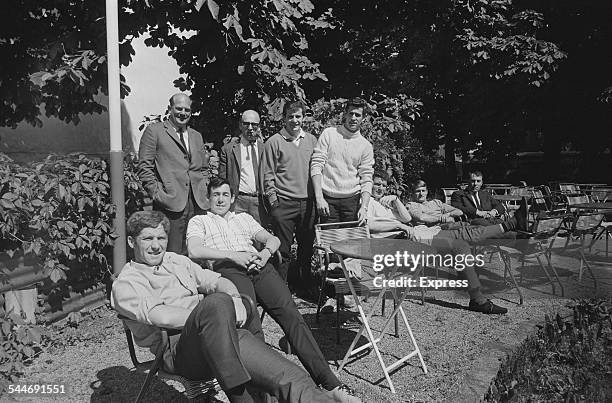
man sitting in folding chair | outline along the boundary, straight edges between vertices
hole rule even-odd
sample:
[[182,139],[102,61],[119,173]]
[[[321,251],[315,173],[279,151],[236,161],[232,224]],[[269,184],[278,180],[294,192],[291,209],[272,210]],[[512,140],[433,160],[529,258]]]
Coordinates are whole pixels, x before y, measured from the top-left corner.
[[[309,328],[296,306],[287,285],[281,278],[277,271],[268,261],[280,246],[280,240],[268,232],[247,213],[236,214],[228,210],[235,199],[231,188],[225,179],[211,178],[208,187],[208,195],[210,199],[210,210],[207,214],[193,217],[188,224],[187,235],[187,244],[189,256],[194,259],[214,260],[214,270],[235,284],[239,291],[258,301],[266,312],[282,327],[293,350],[317,384],[348,402],[359,402],[349,387],[341,383],[331,370]],[[264,337],[259,317],[255,316],[248,325],[248,330],[263,341]],[[265,245],[263,250],[259,252],[252,246],[255,240]]]
[[[455,255],[471,255],[471,248],[468,242],[477,242],[498,236],[503,233],[514,230],[527,231],[527,211],[524,203],[516,213],[514,217],[502,223],[488,226],[461,226],[455,229],[444,230],[438,225],[429,226],[419,225],[413,227],[408,224],[414,219],[410,211],[395,195],[385,196],[388,177],[386,173],[377,171],[373,176],[374,186],[368,209],[368,226],[374,237],[376,233],[387,233],[391,231],[404,231],[410,240],[431,245],[441,253],[447,253]],[[468,280],[468,292],[470,296],[469,310],[490,314],[507,314],[507,309],[494,304],[482,294],[480,281],[476,272],[473,267],[466,266],[463,270],[458,272],[460,277]],[[451,215],[439,214],[439,223],[444,223],[450,221]],[[420,180],[416,182],[420,185],[417,189],[426,188],[426,183]]]
[[231,402],[254,402],[252,392],[262,391],[273,395],[282,402],[311,402],[315,401],[336,402],[345,401],[335,393],[319,390],[305,371],[272,350],[264,343],[246,330],[236,328],[244,323],[247,317],[245,308],[237,289],[230,281],[209,270],[204,270],[185,256],[166,251],[168,237],[169,221],[162,212],[155,211],[143,211],[132,214],[127,223],[128,243],[134,250],[134,260],[126,264],[113,285],[111,298],[112,304],[119,314],[127,318],[126,322],[139,346],[149,348],[155,354],[161,343],[161,328],[183,329],[179,335],[170,336],[170,346],[164,355],[164,369],[190,379],[209,379],[215,377]]

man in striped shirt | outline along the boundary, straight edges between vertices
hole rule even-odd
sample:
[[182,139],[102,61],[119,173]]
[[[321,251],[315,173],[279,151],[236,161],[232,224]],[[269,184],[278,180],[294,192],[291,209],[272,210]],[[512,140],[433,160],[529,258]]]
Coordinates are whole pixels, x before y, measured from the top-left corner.
[[[265,311],[280,325],[294,351],[315,382],[327,390],[340,397],[342,402],[360,402],[347,386],[342,384],[331,370],[309,328],[297,308],[287,286],[269,260],[276,252],[280,245],[280,240],[268,232],[247,213],[236,213],[228,211],[235,198],[227,179],[213,178],[208,185],[208,195],[212,204],[208,214],[195,216],[190,220],[187,231],[187,246],[190,259],[212,260],[214,270],[235,284],[239,292],[247,294],[260,303]],[[248,330],[258,337],[264,339],[260,319],[255,315],[249,325]],[[253,245],[253,240],[264,244],[264,248],[258,252]]]

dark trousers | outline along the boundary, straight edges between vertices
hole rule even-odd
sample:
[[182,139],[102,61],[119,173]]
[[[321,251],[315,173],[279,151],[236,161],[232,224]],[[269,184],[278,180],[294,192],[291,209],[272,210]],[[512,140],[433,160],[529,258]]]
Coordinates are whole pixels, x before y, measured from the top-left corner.
[[[247,389],[258,389],[275,396],[281,402],[295,402],[332,401],[324,392],[318,389],[305,371],[269,348],[266,344],[246,330],[236,328],[236,321],[234,305],[231,297],[222,293],[214,293],[205,297],[190,314],[175,346],[175,368],[177,373],[190,379],[208,379],[215,377],[225,392],[248,382]],[[230,401],[238,401],[229,395]]]
[[170,228],[168,234],[168,240],[167,251],[170,251],[187,256],[186,237],[186,233],[188,222],[193,216],[202,214],[205,212],[198,205],[190,188],[190,193],[184,210],[180,212],[175,212],[169,211],[154,203],[153,207],[155,210],[163,212],[168,218],[170,222]]
[[[259,273],[247,275],[243,269],[236,268],[222,262],[214,269],[235,284],[239,292],[249,295],[260,304],[263,308],[282,328],[295,354],[316,383],[322,385],[325,389],[330,390],[342,384],[333,373],[323,355],[310,329],[299,312],[291,296],[289,289],[272,265],[268,263]],[[247,329],[263,342],[264,338],[260,317],[255,316]]]
[[258,196],[250,196],[237,194],[235,200],[233,207],[233,211],[236,213],[240,213],[244,212],[249,214],[259,223],[265,228],[266,228],[269,223],[269,217],[264,207],[263,200]]
[[[487,218],[477,217],[469,221],[472,226],[491,226],[497,224],[501,224],[505,222],[502,219],[497,217]],[[489,238],[502,239],[516,239],[516,233],[512,232],[503,232],[499,234]]]
[[[278,270],[281,278],[296,288],[309,288],[312,284],[311,262],[313,250],[315,215],[314,199],[291,199],[279,198],[279,205],[271,211],[273,232],[281,241],[280,251],[283,261]],[[294,233],[297,243],[297,259],[290,271],[289,264],[291,256],[291,247],[293,243]]]
[[321,223],[330,223],[354,221],[357,221],[357,215],[360,205],[361,194],[359,193],[355,195],[345,198],[335,198],[324,195],[324,197],[328,204],[330,213],[328,217],[321,216],[320,219]]
[[[516,236],[515,232],[508,232],[504,233],[503,229],[498,225],[480,226],[474,226],[468,225],[449,230],[442,230],[432,238],[431,246],[437,249],[438,253],[448,253],[454,255],[467,255],[472,253],[471,247],[468,242],[475,243],[488,239],[495,238],[502,236]],[[458,271],[458,277],[468,280],[468,291],[473,291],[481,287],[475,268],[466,266],[462,271]]]

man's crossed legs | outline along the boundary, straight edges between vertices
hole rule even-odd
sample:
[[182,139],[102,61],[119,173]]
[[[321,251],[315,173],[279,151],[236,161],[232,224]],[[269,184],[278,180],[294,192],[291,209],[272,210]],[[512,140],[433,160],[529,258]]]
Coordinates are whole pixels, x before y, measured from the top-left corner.
[[[331,370],[309,327],[298,310],[287,286],[272,265],[268,263],[259,273],[247,275],[243,270],[221,264],[214,268],[222,275],[234,283],[240,292],[248,295],[261,304],[265,312],[269,314],[282,328],[293,350],[315,382],[327,390],[331,390],[343,386],[336,376]],[[248,330],[261,340],[264,340],[262,325],[259,317],[254,317],[249,325]]]
[[171,338],[171,348],[174,353],[174,365],[177,373],[190,379],[209,379],[215,376],[231,402],[254,402],[253,392],[259,390],[273,395],[281,402],[337,402],[333,394],[319,389],[305,371],[269,348],[266,344],[246,330],[235,328],[236,318],[232,298],[225,293],[214,293],[205,297],[190,314],[179,338]]

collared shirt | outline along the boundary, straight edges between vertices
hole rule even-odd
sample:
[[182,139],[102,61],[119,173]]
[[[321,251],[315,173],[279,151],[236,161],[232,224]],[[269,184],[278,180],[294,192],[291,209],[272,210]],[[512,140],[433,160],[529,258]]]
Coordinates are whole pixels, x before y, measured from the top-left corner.
[[180,140],[182,136],[187,152],[189,152],[189,138],[187,126],[181,133],[181,129],[180,129],[173,124],[171,123],[175,130]]
[[[161,342],[161,330],[151,322],[149,315],[152,309],[160,305],[166,305],[180,307],[192,311],[204,296],[200,293],[209,294],[216,290],[219,274],[207,269],[203,269],[187,257],[170,252],[166,252],[161,265],[153,267],[131,261],[125,265],[112,286],[111,303],[114,309],[126,318],[126,323],[132,332],[136,344],[142,347],[147,347],[155,354]],[[168,370],[173,371],[173,360],[170,352],[164,358],[164,362]]]
[[[240,176],[239,191],[247,193],[256,193],[257,191],[256,178],[251,157],[252,159],[252,148],[250,143],[242,137],[240,139],[240,153],[241,157],[240,166]],[[259,155],[257,140],[253,144],[254,149],[257,156]]]
[[480,200],[478,194],[478,192],[473,192],[471,195],[472,200],[474,203],[477,209],[479,210],[481,209],[481,205]]
[[291,142],[298,147],[301,141],[305,136],[305,133],[301,128],[299,134],[294,138],[291,136],[285,128],[282,128],[280,132],[281,136],[286,140]]
[[227,250],[239,252],[258,252],[253,245],[253,240],[256,234],[264,229],[252,216],[247,213],[237,213],[229,212],[223,217],[211,212],[204,215],[197,215],[190,219],[187,229],[186,238],[198,237],[202,239],[205,247],[221,250]]

